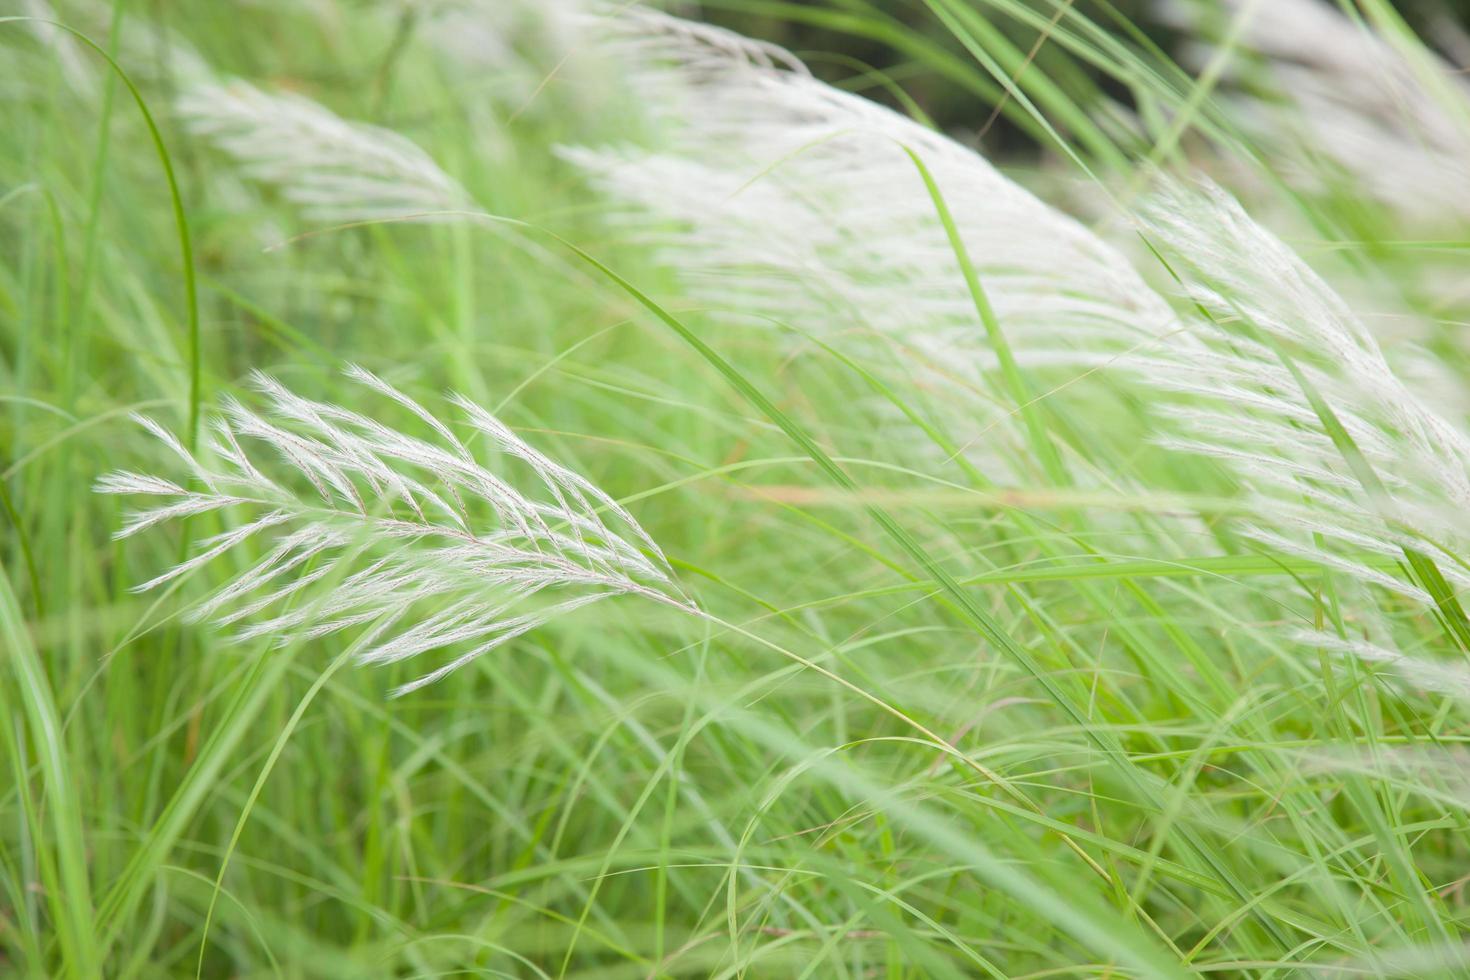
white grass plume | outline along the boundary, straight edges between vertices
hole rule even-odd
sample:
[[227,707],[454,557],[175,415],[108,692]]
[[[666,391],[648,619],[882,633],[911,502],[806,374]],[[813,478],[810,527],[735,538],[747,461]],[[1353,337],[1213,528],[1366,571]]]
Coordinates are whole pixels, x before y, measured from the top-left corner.
[[[1470,88],[1451,66],[1424,50],[1417,63],[1365,25],[1352,22],[1330,0],[1269,0],[1255,4],[1240,36],[1242,46],[1266,63],[1270,97],[1261,97],[1259,88],[1239,91],[1231,100],[1237,116],[1274,147],[1277,160],[1294,154],[1300,176],[1321,172],[1324,158],[1339,172],[1328,181],[1347,174],[1361,189],[1413,222],[1430,224],[1470,218]],[[1163,6],[1167,18],[1192,31],[1205,30],[1216,5],[1174,1]],[[1223,0],[1226,13],[1238,12],[1248,0]]]
[[[310,220],[336,224],[387,219],[444,220],[443,212],[477,209],[465,189],[414,142],[390,129],[345,119],[321,104],[299,94],[266,91],[243,80],[223,78],[183,39],[145,18],[130,16],[122,21],[117,59],[137,82],[168,81],[177,86],[170,109],[185,128],[233,159],[242,175],[276,190]],[[61,60],[67,82],[81,94],[94,93],[102,60],[65,32],[39,24],[36,31]],[[112,16],[111,5],[85,0],[68,8],[99,43],[105,43]],[[55,19],[56,15],[43,0],[26,0],[28,14]]]
[[476,78],[477,91],[489,90],[513,110],[520,110],[546,85],[562,82],[569,71],[575,74],[577,60],[569,57],[583,40],[578,25],[584,0],[447,0],[435,4],[412,4],[422,21],[417,28],[446,66]]
[[1425,657],[1406,654],[1398,650],[1366,639],[1346,638],[1317,630],[1298,630],[1291,638],[1304,647],[1315,647],[1340,658],[1356,660],[1372,668],[1392,672],[1391,676],[1413,690],[1446,695],[1466,704],[1470,704],[1470,670],[1458,663],[1446,663]]
[[[1201,199],[1181,191],[1156,199],[1148,227],[1195,284],[1194,297],[1222,320],[1177,316],[1116,249],[1075,221],[1035,199],[972,151],[888,110],[815,81],[788,52],[731,33],[635,8],[603,15],[601,34],[627,66],[627,77],[665,129],[662,149],[568,150],[594,182],[636,210],[630,225],[655,244],[697,297],[717,308],[767,316],[820,334],[856,328],[893,334],[925,348],[939,364],[985,369],[994,363],[934,205],[903,146],[923,158],[943,191],[1016,358],[1027,368],[1115,366],[1180,427],[1167,444],[1225,462],[1261,504],[1256,538],[1422,601],[1429,598],[1419,586],[1382,569],[1410,547],[1431,554],[1453,583],[1470,585],[1470,577],[1444,545],[1462,539],[1453,516],[1470,498],[1470,442],[1398,381],[1372,337],[1336,294],[1288,249],[1220,194]],[[1244,318],[1293,352],[1311,385],[1325,397],[1388,488],[1389,500],[1369,499],[1294,378],[1269,347],[1229,324]]]
[[787,322],[817,334],[880,332],[920,346],[938,363],[988,366],[995,362],[934,203],[905,147],[923,159],[943,193],[1009,343],[1025,366],[1092,366],[1175,328],[1175,317],[1120,253],[1082,225],[1036,199],[973,151],[897,113],[813,79],[794,56],[777,47],[640,8],[606,10],[591,28],[657,124],[662,144],[651,150],[631,146],[563,151],[594,183],[625,207],[622,219],[637,238],[653,243],[695,298],[719,310]]
[[[1208,315],[1199,315],[1191,345],[1165,349],[1136,362],[1153,386],[1173,395],[1166,408],[1181,432],[1166,445],[1219,458],[1252,490],[1260,521],[1253,534],[1276,549],[1309,557],[1425,602],[1422,588],[1350,556],[1402,557],[1406,548],[1429,554],[1452,584],[1470,586],[1460,555],[1470,554],[1462,516],[1470,500],[1470,437],[1437,414],[1396,376],[1370,332],[1336,293],[1281,241],[1247,216],[1235,201],[1213,186],[1198,193],[1167,184],[1145,211],[1145,229],[1187,283],[1191,297]],[[1336,418],[1382,486],[1374,488],[1344,452],[1313,401],[1313,391]]]
[[319,103],[293,93],[269,93],[244,81],[198,83],[175,100],[174,110],[190,131],[206,140],[233,159],[247,177],[275,188],[308,219],[333,223],[413,218],[436,221],[440,213],[472,208],[470,195],[421,148],[400,134],[381,127],[346,120]]
[[594,485],[534,449],[493,416],[460,396],[452,400],[481,445],[534,477],[540,494],[525,494],[473,455],[468,445],[418,403],[359,367],[347,373],[434,434],[432,441],[404,433],[367,416],[297,396],[264,374],[253,378],[270,407],[261,415],[236,402],[228,403],[204,452],[195,455],[152,420],[139,419],[183,463],[179,481],[122,471],[100,479],[98,492],[162,498],[163,502],[131,514],[117,536],[126,537],[176,518],[227,510],[238,524],[200,544],[195,555],[136,588],[146,590],[179,578],[256,540],[265,553],[200,604],[191,616],[224,625],[246,622],[238,637],[275,637],[282,643],[361,628],[361,663],[391,663],[450,648],[453,658],[394,693],[414,690],[564,613],[612,595],[634,595],[693,610],[672,579],[662,552],[627,512]]
[[[55,55],[63,78],[75,94],[86,97],[93,95],[100,63],[94,65],[82,48],[82,44],[66,31],[47,23],[31,23],[29,27],[34,36]],[[17,14],[43,21],[64,22],[46,0],[21,0]]]
[[[184,39],[155,20],[135,13],[125,13],[119,27],[115,57],[131,80],[142,85],[169,81],[187,85],[209,80],[213,73],[205,59]],[[98,83],[110,69],[100,54],[90,49],[68,31],[44,24],[31,24],[32,31],[54,54],[61,66],[63,77],[77,95],[91,99],[99,97]],[[58,8],[44,0],[22,0],[17,13],[42,20],[55,21],[81,32],[106,51],[114,15],[114,4],[103,0],[71,0]]]

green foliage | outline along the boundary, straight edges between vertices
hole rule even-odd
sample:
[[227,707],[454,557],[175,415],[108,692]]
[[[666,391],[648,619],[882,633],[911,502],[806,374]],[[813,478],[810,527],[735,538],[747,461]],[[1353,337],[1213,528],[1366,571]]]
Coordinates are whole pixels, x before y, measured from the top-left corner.
[[[87,43],[20,18],[0,29],[0,739],[0,976],[802,977],[1463,975],[1469,816],[1467,626],[1455,586],[1470,566],[1451,540],[1349,556],[1405,590],[1383,588],[1326,559],[1249,536],[1275,517],[1225,460],[1167,449],[1158,394],[1107,371],[1030,366],[951,205],[958,194],[906,146],[977,342],[996,355],[990,370],[938,363],[908,335],[864,337],[709,310],[557,152],[559,146],[657,139],[659,128],[592,46],[496,8],[503,51],[440,44],[432,5],[382,2],[80,2],[54,6]],[[233,523],[226,513],[192,517],[184,532],[113,541],[123,506],[92,487],[108,471],[169,472],[178,462],[128,418],[144,412],[184,432],[261,369],[307,395],[368,413],[373,404],[339,372],[357,362],[430,406],[451,389],[493,411],[530,444],[608,491],[657,541],[703,617],[621,595],[541,627],[428,688],[388,700],[420,667],[350,668],[351,636],[239,643],[183,613],[261,555],[233,553],[153,594],[130,591]],[[715,16],[800,48],[846,48],[817,66],[822,76],[973,141],[993,112],[1009,121],[996,147],[1028,146],[1018,178],[1064,210],[1127,215],[1161,168],[1205,168],[1289,234],[1360,313],[1417,325],[1412,344],[1381,334],[1389,363],[1434,368],[1459,431],[1466,383],[1465,217],[1418,224],[1340,163],[1252,126],[1246,97],[1272,89],[1269,58],[1247,50],[1215,71],[1168,56],[1182,35],[1234,49],[1228,14],[1162,30],[1142,4],[943,0],[897,4],[720,0]],[[233,156],[178,101],[202,70],[299,96],[414,140],[483,214],[309,217],[298,193],[241,166],[309,152],[265,137]],[[1248,322],[1233,337],[1276,350],[1318,412],[1296,420],[1374,485],[1351,488],[1378,505],[1403,475],[1375,469],[1310,373],[1331,351],[1292,352]],[[1432,78],[1438,67],[1385,1],[1353,6]],[[1112,236],[1161,291],[1179,264],[1162,242]],[[1370,635],[1442,682],[1348,651]]]

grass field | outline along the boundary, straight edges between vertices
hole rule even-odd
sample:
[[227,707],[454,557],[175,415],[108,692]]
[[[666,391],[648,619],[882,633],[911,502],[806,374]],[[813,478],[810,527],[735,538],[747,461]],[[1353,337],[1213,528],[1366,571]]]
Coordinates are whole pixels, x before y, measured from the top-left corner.
[[[1442,18],[1429,49],[1386,0],[1184,0],[1122,13],[1101,0],[721,0],[670,18],[627,4],[378,0],[12,0],[0,6],[0,867],[0,975],[26,977],[1453,977],[1470,975],[1470,621],[1457,595],[1470,584],[1470,288],[1470,87],[1451,63],[1465,36]],[[882,72],[835,51],[785,52],[700,25],[710,15],[754,32],[793,25],[890,53]],[[992,126],[1040,151],[986,162]],[[972,110],[937,129],[914,92]]]

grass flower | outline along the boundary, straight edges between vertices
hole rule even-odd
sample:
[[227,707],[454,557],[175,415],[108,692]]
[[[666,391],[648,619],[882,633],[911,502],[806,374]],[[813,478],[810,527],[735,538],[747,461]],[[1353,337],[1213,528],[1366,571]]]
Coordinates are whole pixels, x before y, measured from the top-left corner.
[[163,503],[133,513],[118,535],[128,537],[167,521],[215,512],[230,514],[238,524],[200,543],[196,554],[136,588],[147,590],[184,576],[255,541],[267,540],[265,555],[202,602],[192,615],[224,624],[253,621],[237,631],[238,638],[272,637],[282,644],[360,627],[368,631],[358,659],[365,663],[394,663],[446,648],[460,649],[450,662],[397,689],[400,694],[416,689],[562,614],[613,595],[635,595],[688,609],[657,546],[625,510],[594,485],[532,448],[496,418],[463,398],[453,399],[482,449],[523,466],[538,484],[540,496],[526,495],[478,460],[463,441],[419,404],[359,367],[348,374],[427,428],[435,439],[420,439],[343,408],[298,397],[264,374],[253,380],[270,405],[264,416],[232,401],[214,424],[213,440],[198,457],[152,420],[139,420],[185,464],[183,482],[126,472],[103,477],[96,487],[102,493],[162,498]]

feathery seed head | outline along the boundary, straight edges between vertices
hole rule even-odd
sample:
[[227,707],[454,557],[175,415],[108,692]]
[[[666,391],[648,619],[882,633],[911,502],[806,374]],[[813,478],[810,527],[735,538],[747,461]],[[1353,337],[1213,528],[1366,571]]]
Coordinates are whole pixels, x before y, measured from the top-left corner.
[[478,444],[525,470],[540,492],[529,494],[479,460],[470,447],[424,407],[366,370],[352,366],[349,376],[412,415],[434,435],[424,439],[338,406],[302,398],[262,373],[252,379],[269,406],[259,414],[232,400],[213,424],[209,446],[197,457],[151,420],[138,420],[182,460],[194,486],[126,471],[105,476],[95,485],[98,492],[163,498],[164,502],[131,514],[117,536],[128,537],[171,519],[225,511],[240,523],[203,542],[195,555],[136,588],[146,590],[183,576],[253,540],[264,541],[265,554],[200,604],[192,616],[226,625],[249,621],[237,634],[241,639],[270,636],[282,643],[357,628],[365,630],[359,660],[388,664],[450,647],[454,658],[398,691],[414,690],[557,616],[603,598],[628,593],[693,611],[673,578],[663,553],[627,511],[591,483],[532,447],[492,415],[460,396],[454,399]]
[[289,93],[269,93],[238,79],[227,83],[202,83],[189,88],[175,101],[175,111],[190,130],[233,159],[247,177],[275,188],[309,219],[327,222],[349,222],[394,219],[437,220],[441,213],[471,208],[471,196],[420,147],[392,130],[347,120],[309,98]]
[[1221,459],[1250,488],[1263,525],[1251,532],[1261,542],[1290,554],[1306,556],[1425,602],[1429,596],[1419,587],[1347,556],[1395,557],[1410,549],[1436,556],[1447,579],[1464,588],[1470,577],[1453,556],[1467,543],[1460,518],[1470,498],[1470,436],[1441,417],[1395,374],[1372,335],[1341,298],[1286,245],[1246,215],[1235,201],[1212,184],[1195,191],[1166,182],[1142,213],[1143,229],[1169,259],[1202,313],[1191,320],[1190,343],[1164,349],[1137,362],[1145,381],[1182,398],[1166,400],[1165,411],[1177,426],[1165,445]]
[[900,114],[818,81],[787,51],[722,30],[635,8],[603,11],[597,31],[664,130],[661,147],[571,148],[562,152],[598,186],[629,209],[621,218],[657,247],[695,295],[720,310],[766,316],[824,334],[853,327],[904,337],[947,363],[970,359],[982,367],[990,354],[968,289],[930,194],[908,151],[921,158],[939,185],[1018,360],[1033,364],[1094,366],[1120,351],[1174,329],[1175,316],[1118,251],[1071,218],[1042,203],[971,150]]

